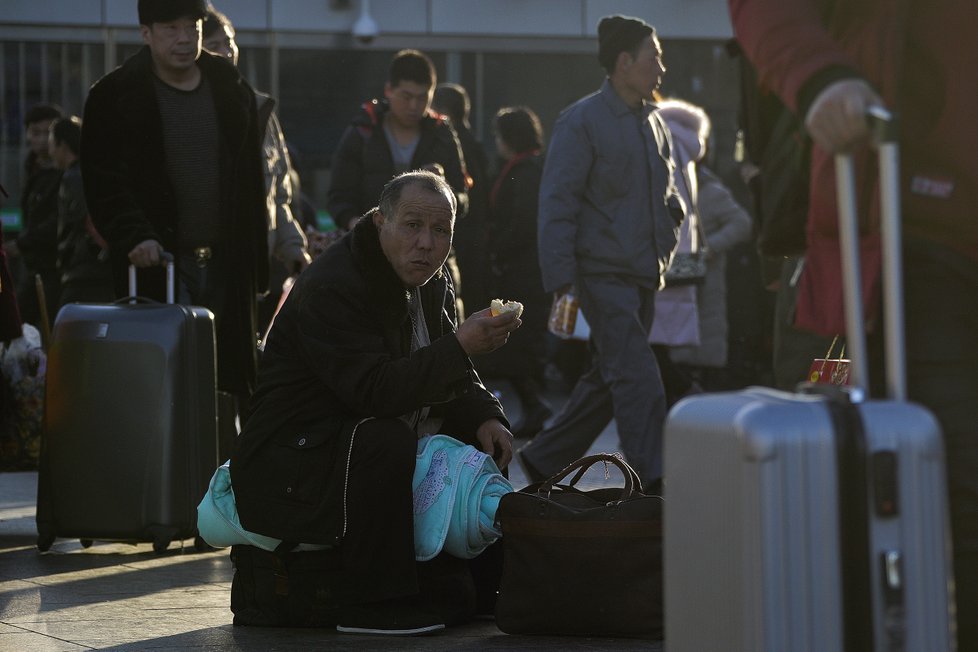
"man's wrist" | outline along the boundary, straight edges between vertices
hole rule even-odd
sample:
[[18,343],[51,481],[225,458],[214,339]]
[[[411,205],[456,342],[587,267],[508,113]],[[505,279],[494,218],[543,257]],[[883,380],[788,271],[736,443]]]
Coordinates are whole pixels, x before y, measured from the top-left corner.
[[803,120],[807,116],[812,104],[823,91],[834,83],[846,79],[857,79],[865,81],[865,78],[854,69],[844,65],[833,65],[823,68],[814,74],[801,86],[796,97],[796,115]]

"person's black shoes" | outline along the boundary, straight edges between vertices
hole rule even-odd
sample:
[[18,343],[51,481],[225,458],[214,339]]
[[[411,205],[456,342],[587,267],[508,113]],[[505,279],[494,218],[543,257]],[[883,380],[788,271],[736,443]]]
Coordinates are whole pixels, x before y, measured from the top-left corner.
[[342,609],[336,628],[338,632],[346,633],[397,636],[413,636],[430,634],[445,628],[443,619],[418,605],[411,598],[404,598],[347,607]]

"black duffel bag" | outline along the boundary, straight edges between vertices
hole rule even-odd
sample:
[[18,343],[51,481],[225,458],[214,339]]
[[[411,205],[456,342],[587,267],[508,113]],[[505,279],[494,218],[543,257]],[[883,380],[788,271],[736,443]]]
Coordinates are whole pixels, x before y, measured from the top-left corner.
[[[642,494],[640,481],[634,470],[618,455],[600,454],[584,457],[543,482],[536,483],[502,498],[496,516],[503,533],[503,572],[496,608],[496,623],[502,631],[513,634],[590,635],[663,638],[662,551],[662,497]],[[582,491],[574,486],[591,466],[599,462],[618,466],[624,477],[624,489],[610,488]],[[560,482],[577,471],[567,485]]]

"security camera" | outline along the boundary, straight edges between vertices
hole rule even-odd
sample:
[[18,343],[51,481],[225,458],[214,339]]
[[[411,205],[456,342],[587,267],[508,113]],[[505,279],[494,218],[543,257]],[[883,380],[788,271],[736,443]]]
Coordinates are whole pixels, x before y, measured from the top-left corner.
[[367,44],[371,43],[379,34],[379,28],[376,22],[370,14],[369,5],[369,0],[362,0],[361,5],[361,12],[352,29],[352,34],[360,43]]

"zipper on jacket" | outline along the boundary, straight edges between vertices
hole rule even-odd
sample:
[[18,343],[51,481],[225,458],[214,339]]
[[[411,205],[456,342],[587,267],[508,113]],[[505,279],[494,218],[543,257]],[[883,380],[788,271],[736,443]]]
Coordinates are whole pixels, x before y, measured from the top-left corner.
[[352,454],[356,433],[361,424],[374,419],[374,417],[368,417],[359,421],[354,427],[351,437],[346,464],[343,491],[343,526],[341,538],[345,537],[347,531],[348,519],[347,499],[348,493],[348,487]]

